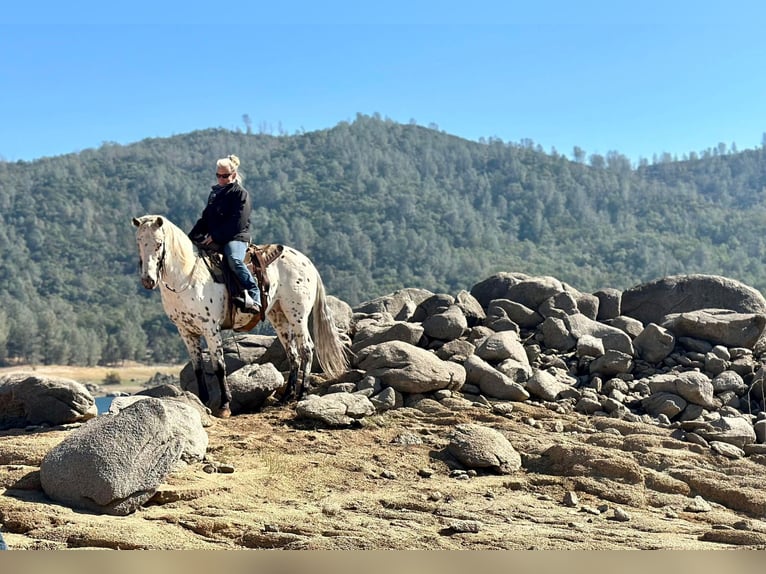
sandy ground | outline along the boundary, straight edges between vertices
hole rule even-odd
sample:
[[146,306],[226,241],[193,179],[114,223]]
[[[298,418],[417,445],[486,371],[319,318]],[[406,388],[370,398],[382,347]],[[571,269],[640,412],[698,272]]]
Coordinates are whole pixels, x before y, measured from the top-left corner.
[[[293,408],[271,405],[259,413],[238,415],[209,427],[208,461],[181,468],[167,479],[150,503],[126,518],[84,513],[51,502],[40,489],[38,466],[46,452],[72,431],[68,428],[0,432],[0,498],[0,520],[8,546],[18,549],[72,549],[76,548],[222,550],[613,550],[642,549],[663,550],[766,549],[766,505],[762,485],[766,465],[752,458],[733,461],[669,438],[670,430],[644,425],[619,425],[611,429],[583,415],[562,415],[529,403],[514,403],[514,411],[502,416],[479,406],[461,410],[435,409],[428,413],[407,407],[365,419],[357,428],[329,429],[296,418]],[[450,429],[466,421],[500,429],[522,455],[523,468],[511,474],[465,469],[446,452]],[[691,504],[703,492],[709,508],[700,511]],[[554,462],[549,448],[559,445],[566,454]],[[720,476],[731,482],[721,487]]]

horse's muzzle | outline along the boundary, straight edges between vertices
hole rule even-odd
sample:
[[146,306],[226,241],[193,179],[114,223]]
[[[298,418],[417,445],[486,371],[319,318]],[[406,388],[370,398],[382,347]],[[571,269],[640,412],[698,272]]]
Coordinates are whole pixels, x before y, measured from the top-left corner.
[[153,279],[147,276],[145,276],[141,278],[141,282],[144,288],[148,290],[152,290],[157,286],[157,282]]

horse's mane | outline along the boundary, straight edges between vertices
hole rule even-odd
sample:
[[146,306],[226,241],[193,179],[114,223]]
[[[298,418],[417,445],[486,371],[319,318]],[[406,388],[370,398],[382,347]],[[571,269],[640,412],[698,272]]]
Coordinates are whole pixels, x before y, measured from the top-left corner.
[[[188,235],[166,217],[163,217],[164,223],[166,249],[171,252],[178,261],[179,265],[182,269],[186,269],[196,264],[197,250]],[[209,273],[204,265],[195,268],[195,276],[203,277]]]

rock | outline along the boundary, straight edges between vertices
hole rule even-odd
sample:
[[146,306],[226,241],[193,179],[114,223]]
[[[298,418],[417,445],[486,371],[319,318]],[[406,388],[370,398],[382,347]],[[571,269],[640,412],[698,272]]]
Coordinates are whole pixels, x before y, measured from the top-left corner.
[[615,318],[621,315],[621,297],[622,293],[620,290],[612,288],[605,288],[594,292],[593,295],[597,298],[599,303],[598,308],[598,312],[596,318],[599,322]]
[[630,337],[623,331],[614,327],[600,323],[579,313],[574,315],[568,315],[563,319],[568,331],[576,340],[583,336],[588,335],[599,339],[602,341],[605,351],[612,350],[619,351],[632,357],[634,354],[634,348]]
[[510,288],[523,280],[528,278],[528,275],[521,273],[500,272],[479,282],[471,288],[470,293],[479,303],[484,308],[488,308],[491,301],[497,299],[510,299],[508,295]]
[[366,371],[367,375],[379,378],[382,384],[392,387],[399,392],[414,393],[422,393],[441,389],[460,390],[466,379],[465,367],[450,361],[442,361],[433,353],[401,341],[390,341],[368,347],[362,350],[357,358],[358,367]]
[[701,496],[697,495],[683,510],[687,512],[700,513],[713,511],[711,505]]
[[468,328],[482,324],[486,318],[486,314],[480,303],[476,300],[477,299],[466,290],[462,290],[457,293],[454,301],[465,317],[467,322]]
[[311,395],[296,404],[296,414],[300,417],[322,421],[329,426],[342,427],[351,425],[354,421],[375,413],[376,409],[367,397],[359,394],[341,393],[334,393],[325,396]]
[[525,390],[524,386],[511,379],[490,365],[479,357],[474,355],[468,358],[463,364],[466,375],[465,381],[479,387],[482,393],[493,398],[518,401],[525,401],[529,399],[529,393]]
[[229,387],[232,396],[231,407],[232,414],[250,413],[259,411],[267,400],[277,390],[285,385],[285,378],[272,363],[256,364],[247,365],[228,376]]
[[486,468],[502,474],[509,474],[521,469],[521,457],[504,435],[495,429],[476,424],[458,424],[450,435],[450,442],[447,449],[460,463],[469,468]]
[[447,341],[455,340],[461,336],[468,326],[466,318],[461,310],[458,306],[453,304],[449,306],[446,310],[431,315],[424,320],[422,324],[426,336],[435,339]]
[[665,359],[673,350],[675,346],[675,338],[671,332],[664,328],[654,323],[650,323],[634,338],[633,343],[636,352],[639,357],[644,360],[651,363],[658,363]]
[[671,276],[636,286],[623,292],[621,300],[622,314],[639,319],[643,324],[653,323],[660,324],[668,314],[681,313],[703,309],[726,309],[739,313],[749,313],[766,314],[766,299],[755,289],[735,280],[713,275],[692,274]]
[[489,336],[479,345],[475,348],[475,355],[490,363],[496,363],[511,358],[522,364],[529,365],[529,361],[525,350],[519,338],[518,333],[511,331],[503,331]]
[[75,430],[45,455],[40,467],[40,479],[43,490],[52,499],[75,508],[115,515],[126,515],[133,512],[153,496],[158,487],[181,461],[203,460],[208,441],[198,411],[178,400],[148,397],[138,401],[115,414],[104,414]]
[[745,446],[756,442],[756,434],[753,425],[747,420],[740,416],[724,416],[719,419],[710,422],[706,428],[699,428],[695,432],[709,442],[716,441],[730,444],[740,449],[744,448]]
[[756,342],[760,339],[766,325],[766,313],[739,313],[724,309],[716,309],[708,308],[687,312],[667,315],[662,322],[662,326],[678,337],[688,337],[700,339],[730,347],[742,347],[753,348]]
[[641,400],[641,405],[647,413],[657,418],[661,414],[672,420],[677,415],[687,406],[687,402],[681,397],[675,394],[667,392],[657,392]]
[[31,425],[59,425],[85,421],[97,416],[98,412],[94,398],[84,385],[74,380],[58,377],[38,376],[30,372],[14,372],[0,378],[0,429],[21,428]]
[[416,346],[421,339],[425,331],[422,324],[402,321],[396,321],[396,322],[385,324],[370,323],[360,328],[355,335],[351,349],[353,353],[358,353],[364,348],[386,342],[395,341],[401,341]]
[[549,401],[554,401],[558,397],[560,393],[572,388],[572,385],[562,381],[553,374],[547,371],[535,369],[533,374],[526,383],[525,388],[531,395]]
[[400,313],[407,303],[414,303],[416,306],[434,294],[426,289],[412,288],[405,288],[388,295],[377,298],[360,304],[353,308],[354,313],[372,314],[378,312],[386,312],[395,317]]

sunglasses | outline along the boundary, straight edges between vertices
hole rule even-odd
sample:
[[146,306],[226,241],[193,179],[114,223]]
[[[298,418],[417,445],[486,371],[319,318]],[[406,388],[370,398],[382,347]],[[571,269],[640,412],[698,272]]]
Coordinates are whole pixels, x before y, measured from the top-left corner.
[[225,174],[221,174],[217,173],[215,174],[217,178],[228,178],[233,174],[231,173]]

